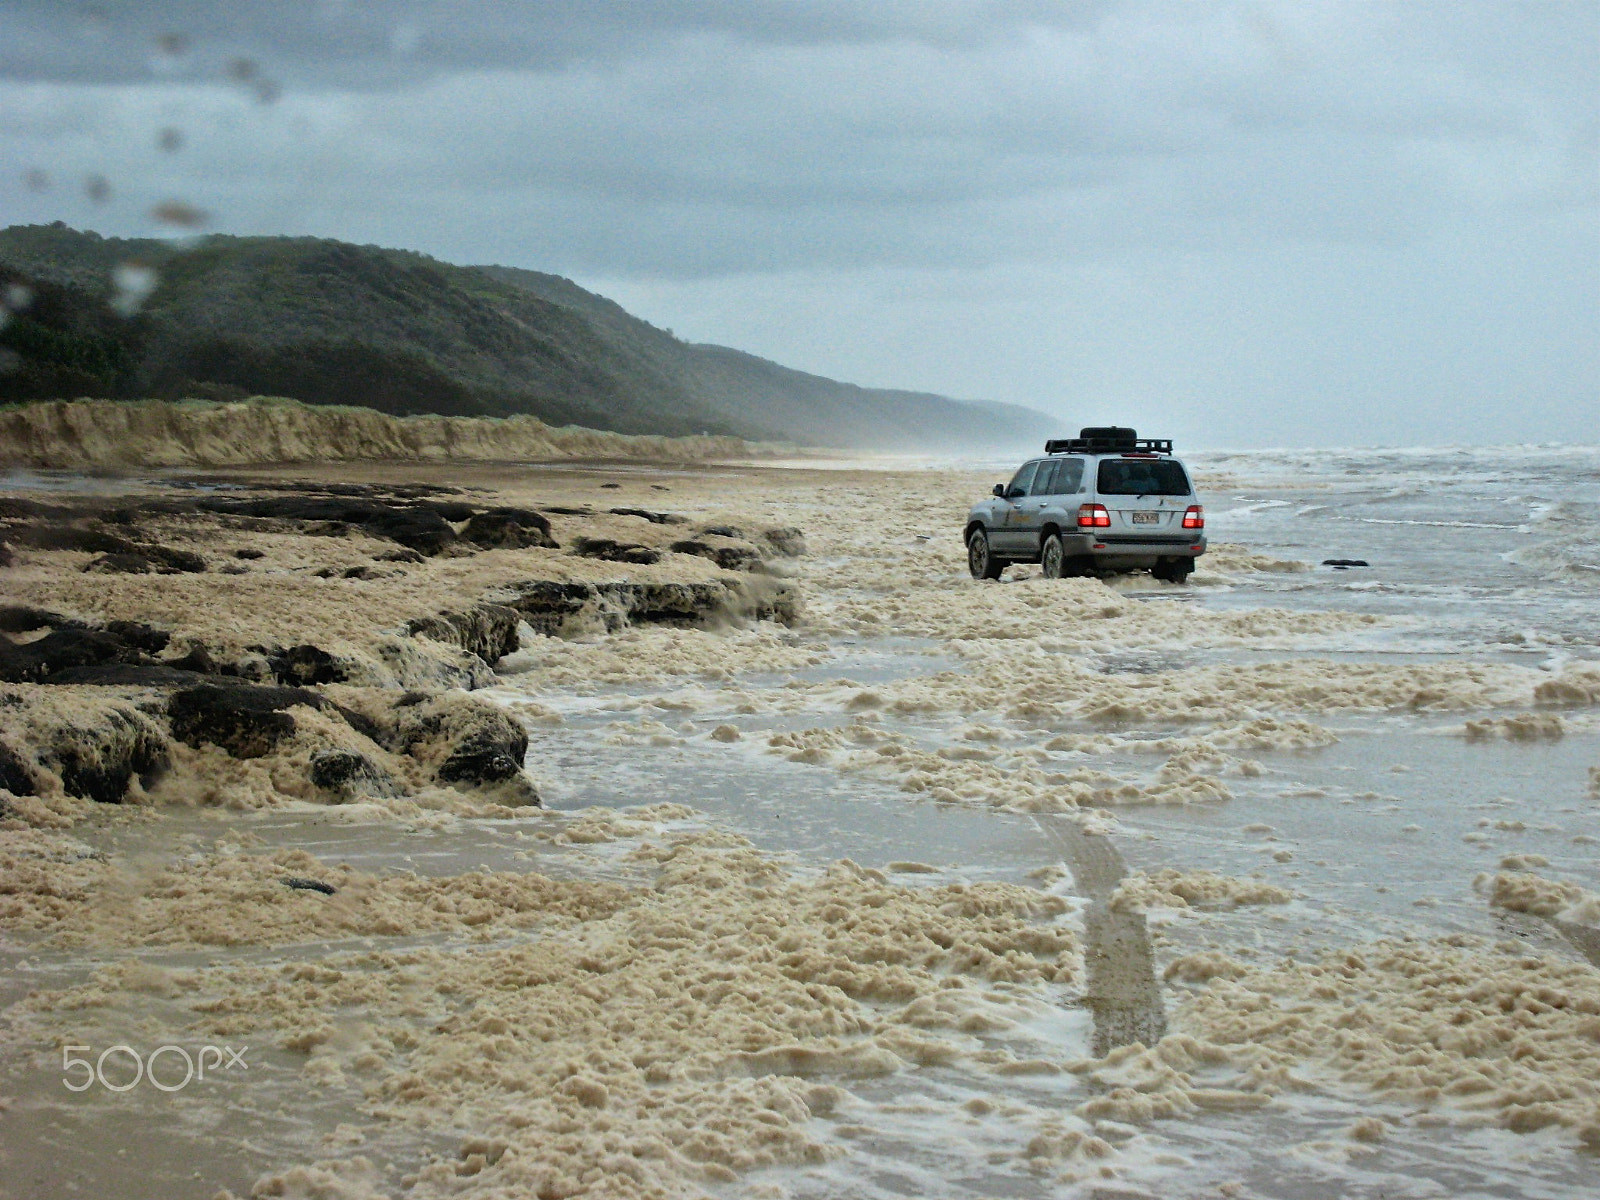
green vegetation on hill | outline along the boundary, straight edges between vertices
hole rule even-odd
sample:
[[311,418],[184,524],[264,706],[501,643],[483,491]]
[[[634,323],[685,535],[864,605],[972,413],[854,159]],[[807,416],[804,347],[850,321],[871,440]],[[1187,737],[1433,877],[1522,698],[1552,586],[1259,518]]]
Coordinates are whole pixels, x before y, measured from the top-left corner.
[[[152,239],[111,239],[57,225],[0,229],[0,286],[21,285],[33,297],[0,328],[0,401],[63,398],[239,398],[255,394],[281,395],[316,404],[357,404],[395,415],[534,415],[551,424],[666,435],[709,433],[840,446],[923,449],[1030,442],[1046,433],[1047,420],[1031,410],[837,383],[722,347],[688,344],[561,277],[511,268],[453,266],[419,254],[319,239],[212,236],[188,245]],[[132,320],[115,315],[115,270],[130,263],[150,268],[158,281]]]

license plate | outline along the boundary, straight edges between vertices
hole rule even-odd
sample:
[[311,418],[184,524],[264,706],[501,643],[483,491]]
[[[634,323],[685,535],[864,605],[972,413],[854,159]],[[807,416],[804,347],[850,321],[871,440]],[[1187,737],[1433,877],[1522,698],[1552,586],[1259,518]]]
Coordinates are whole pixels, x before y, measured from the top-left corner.
[[1160,514],[1156,512],[1135,512],[1131,514],[1131,522],[1136,525],[1150,525],[1159,524],[1160,520]]

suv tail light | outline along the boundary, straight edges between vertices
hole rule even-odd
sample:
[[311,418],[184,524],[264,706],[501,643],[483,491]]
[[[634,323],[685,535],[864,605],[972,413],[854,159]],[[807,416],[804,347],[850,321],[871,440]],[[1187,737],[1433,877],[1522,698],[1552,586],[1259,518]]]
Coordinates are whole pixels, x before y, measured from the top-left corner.
[[1108,510],[1102,505],[1097,503],[1081,504],[1078,515],[1077,523],[1080,528],[1109,528],[1111,524]]
[[1203,529],[1205,525],[1203,506],[1199,505],[1192,505],[1187,508],[1182,520],[1182,529]]

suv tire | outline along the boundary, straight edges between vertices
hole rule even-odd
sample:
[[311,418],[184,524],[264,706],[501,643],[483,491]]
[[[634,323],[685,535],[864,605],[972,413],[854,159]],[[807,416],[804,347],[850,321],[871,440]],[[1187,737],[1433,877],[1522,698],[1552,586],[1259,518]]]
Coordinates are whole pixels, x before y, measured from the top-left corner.
[[1159,564],[1151,570],[1151,574],[1157,579],[1167,581],[1179,585],[1185,584],[1193,569],[1193,561],[1185,559],[1174,562]]
[[1059,534],[1052,533],[1045,538],[1041,546],[1040,562],[1043,576],[1050,579],[1059,579],[1068,574],[1064,544]]
[[969,571],[973,578],[994,580],[999,578],[1006,565],[1003,561],[996,559],[992,553],[985,530],[981,528],[974,529],[967,541]]

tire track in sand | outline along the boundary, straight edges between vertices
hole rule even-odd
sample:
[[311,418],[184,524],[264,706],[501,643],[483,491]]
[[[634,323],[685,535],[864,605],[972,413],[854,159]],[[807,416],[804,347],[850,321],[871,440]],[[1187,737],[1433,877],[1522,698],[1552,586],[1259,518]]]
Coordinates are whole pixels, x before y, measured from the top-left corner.
[[1070,819],[1035,816],[1035,822],[1051,844],[1059,850],[1072,875],[1076,889],[1091,901],[1085,912],[1085,961],[1088,979],[1083,1003],[1094,1013],[1093,1055],[1100,1058],[1116,1047],[1138,1042],[1151,1046],[1166,1033],[1166,1018],[1160,986],[1156,979],[1150,940],[1143,913],[1112,910],[1108,899],[1126,873],[1125,865],[1109,836],[1088,834]]

